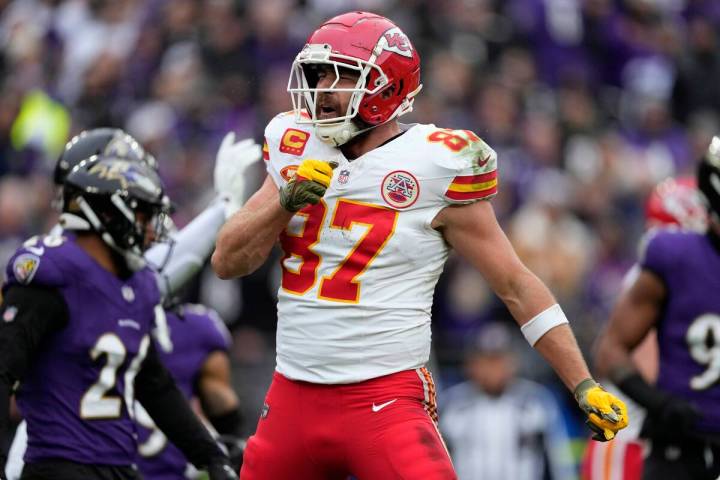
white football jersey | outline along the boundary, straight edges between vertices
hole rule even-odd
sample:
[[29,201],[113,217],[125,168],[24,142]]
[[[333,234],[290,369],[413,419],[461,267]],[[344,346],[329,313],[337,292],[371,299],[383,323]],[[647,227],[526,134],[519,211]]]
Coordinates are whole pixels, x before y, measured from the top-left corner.
[[340,150],[323,143],[304,125],[297,125],[291,112],[274,117],[266,128],[264,152],[268,173],[279,187],[291,179],[299,164],[306,158],[338,162],[329,187],[320,203],[303,209],[292,218],[280,239],[284,254],[281,261],[282,281],[278,297],[277,370],[288,378],[323,384],[350,383],[423,366],[429,358],[431,307],[434,289],[450,250],[440,233],[431,228],[431,222],[441,209],[451,204],[467,203],[492,197],[497,191],[496,153],[472,132],[443,129],[430,125],[413,125],[402,135],[352,161],[345,159]]

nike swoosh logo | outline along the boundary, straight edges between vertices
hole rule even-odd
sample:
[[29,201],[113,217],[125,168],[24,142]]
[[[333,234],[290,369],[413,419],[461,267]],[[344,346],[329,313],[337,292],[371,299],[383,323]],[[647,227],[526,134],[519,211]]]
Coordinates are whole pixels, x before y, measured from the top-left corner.
[[29,246],[24,248],[31,253],[36,254],[34,255],[41,256],[44,252],[44,247],[33,247]]
[[397,400],[397,398],[390,401],[377,405],[373,402],[372,409],[373,412],[377,412],[381,410],[389,405],[393,403]]
[[487,164],[491,157],[489,154],[486,158],[481,161],[478,161],[478,165],[479,167],[483,167]]

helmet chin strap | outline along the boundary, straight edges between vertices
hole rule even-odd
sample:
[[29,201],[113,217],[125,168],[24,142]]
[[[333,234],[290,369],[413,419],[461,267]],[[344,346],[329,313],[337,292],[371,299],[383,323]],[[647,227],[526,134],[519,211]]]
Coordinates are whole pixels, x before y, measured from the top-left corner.
[[[315,129],[317,136],[324,142],[334,147],[339,147],[346,143],[355,137],[372,129],[389,122],[404,114],[413,111],[413,100],[423,87],[422,83],[413,91],[408,94],[402,103],[385,122],[362,129],[361,129],[353,122],[353,118],[344,119],[342,123],[334,124],[316,124]],[[362,100],[362,95],[357,101],[358,103]]]
[[334,147],[338,147],[346,143],[356,136],[362,131],[349,119],[348,119],[339,124],[320,124],[315,126],[315,130],[319,138],[324,142],[329,144]]
[[91,230],[92,228],[89,222],[83,218],[77,215],[70,213],[65,212],[60,215],[58,220],[60,225],[64,230],[85,231]]

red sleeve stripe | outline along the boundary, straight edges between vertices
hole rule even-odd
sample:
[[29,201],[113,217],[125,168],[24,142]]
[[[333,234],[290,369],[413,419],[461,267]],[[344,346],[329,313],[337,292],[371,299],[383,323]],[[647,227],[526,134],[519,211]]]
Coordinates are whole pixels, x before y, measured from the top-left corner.
[[468,191],[464,192],[449,190],[445,194],[445,196],[450,199],[459,201],[474,200],[480,199],[491,196],[497,193],[497,181],[492,186],[486,189],[477,191]]
[[455,177],[452,183],[455,184],[469,184],[484,183],[493,180],[497,178],[497,170],[493,170],[493,171],[486,173],[478,175],[459,176]]
[[263,158],[265,161],[269,161],[269,149],[267,141],[265,141],[263,145],[262,152]]

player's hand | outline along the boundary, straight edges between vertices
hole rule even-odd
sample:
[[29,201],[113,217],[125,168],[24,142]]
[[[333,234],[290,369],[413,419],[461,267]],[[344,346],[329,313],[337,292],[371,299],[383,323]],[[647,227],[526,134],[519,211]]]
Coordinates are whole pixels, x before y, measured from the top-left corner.
[[220,435],[217,440],[222,446],[226,452],[232,467],[235,471],[239,471],[242,466],[243,459],[245,448],[247,443],[246,439],[233,435],[229,435]]
[[580,383],[574,391],[574,395],[580,407],[588,417],[586,424],[595,433],[592,438],[598,441],[608,441],[613,439],[618,431],[628,425],[627,409],[624,403],[616,397],[605,390],[592,379],[588,378]]
[[677,440],[692,434],[696,423],[702,416],[700,411],[693,405],[681,399],[669,396],[658,411],[649,411],[647,420],[643,426],[643,434],[655,439],[670,440]]
[[334,162],[327,162],[319,160],[307,159],[301,163],[292,179],[284,186],[280,190],[280,203],[288,212],[297,212],[309,204],[317,204],[323,196],[331,181],[333,170],[338,164]]
[[219,456],[212,459],[206,470],[208,475],[209,480],[238,480],[238,474],[232,467],[228,458],[223,456]]
[[237,211],[242,206],[247,188],[247,169],[262,158],[262,148],[251,139],[246,139],[235,142],[235,136],[234,132],[229,132],[222,141],[217,154],[214,172],[214,186],[217,193],[226,203],[225,212],[227,218]]

